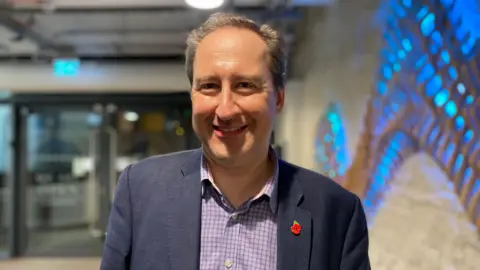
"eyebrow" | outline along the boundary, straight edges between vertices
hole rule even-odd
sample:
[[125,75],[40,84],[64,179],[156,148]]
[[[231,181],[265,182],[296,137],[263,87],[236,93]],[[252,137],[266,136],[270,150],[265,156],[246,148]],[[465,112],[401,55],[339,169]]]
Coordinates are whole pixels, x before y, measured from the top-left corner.
[[[240,75],[233,75],[232,78],[232,80],[236,81],[240,81],[244,80],[251,81],[257,83],[265,83],[266,80],[262,77],[257,75],[250,76]],[[211,76],[207,76],[195,79],[195,84],[197,85],[205,82],[212,81],[218,81],[219,79],[219,77],[214,75],[209,75]]]
[[211,75],[209,76],[202,77],[200,78],[196,78],[195,81],[195,85],[196,85],[209,81],[214,81],[219,79],[215,76]]

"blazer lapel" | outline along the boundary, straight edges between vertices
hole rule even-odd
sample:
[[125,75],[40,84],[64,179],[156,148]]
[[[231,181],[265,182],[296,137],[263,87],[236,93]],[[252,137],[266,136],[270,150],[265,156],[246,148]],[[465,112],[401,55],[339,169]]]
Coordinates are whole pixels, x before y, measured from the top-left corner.
[[182,174],[178,179],[174,179],[174,183],[169,191],[171,212],[168,217],[169,231],[168,229],[169,236],[170,252],[169,256],[171,264],[171,269],[194,270],[199,270],[200,239],[201,213],[201,189],[200,168],[201,150],[196,150],[192,155],[187,162],[182,168]]
[[[296,168],[281,161],[279,168],[278,195],[278,217],[277,238],[278,270],[305,270],[309,269],[310,255],[311,251],[312,223],[311,214],[307,210],[300,208],[303,197],[303,192],[295,176]],[[300,231],[297,236],[292,230],[293,222],[297,222],[300,227]]]

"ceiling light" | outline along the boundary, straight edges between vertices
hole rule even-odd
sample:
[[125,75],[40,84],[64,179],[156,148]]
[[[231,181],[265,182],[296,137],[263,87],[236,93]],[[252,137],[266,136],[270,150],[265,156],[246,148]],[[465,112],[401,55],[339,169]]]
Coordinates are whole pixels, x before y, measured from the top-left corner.
[[133,112],[128,112],[124,113],[124,119],[128,121],[133,122],[137,121],[139,119],[139,115],[137,113]]
[[185,0],[186,4],[194,8],[201,9],[215,9],[220,7],[224,4],[224,0]]

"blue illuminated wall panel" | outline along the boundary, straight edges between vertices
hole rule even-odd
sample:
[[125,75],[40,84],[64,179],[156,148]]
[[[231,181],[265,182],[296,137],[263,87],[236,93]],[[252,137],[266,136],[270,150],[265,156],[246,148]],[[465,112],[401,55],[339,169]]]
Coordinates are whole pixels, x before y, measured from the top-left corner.
[[[374,90],[368,105],[364,131],[355,157],[345,175],[344,186],[362,196],[367,213],[374,213],[381,203],[383,194],[396,171],[405,159],[416,152],[422,151],[430,154],[451,180],[460,200],[474,223],[480,228],[480,5],[478,0],[383,0],[378,9],[378,26],[383,42],[379,55],[378,69],[374,75],[376,79]],[[334,136],[333,129],[326,115],[320,124],[316,143],[318,164],[325,171],[335,171],[337,166],[344,164],[335,160],[336,152],[325,150],[330,148],[337,149],[333,140],[325,141],[324,135]]]
[[348,165],[349,165],[345,131],[341,113],[340,105],[336,103],[333,103],[328,106],[326,111],[319,121],[316,138],[315,147],[316,160],[319,171],[323,173],[338,182],[342,182]]
[[479,118],[480,106],[479,98],[480,84],[480,8],[478,0],[445,0],[437,1],[389,0],[383,2],[378,11],[382,20],[379,26],[383,39],[377,82],[372,102],[374,123],[371,127],[375,134],[380,134],[376,139],[379,146],[373,150],[372,165],[364,199],[365,207],[378,207],[382,193],[397,167],[391,164],[396,157],[406,158],[405,152],[424,151],[430,154],[444,170],[454,183],[459,197],[474,222],[480,226],[480,122]]

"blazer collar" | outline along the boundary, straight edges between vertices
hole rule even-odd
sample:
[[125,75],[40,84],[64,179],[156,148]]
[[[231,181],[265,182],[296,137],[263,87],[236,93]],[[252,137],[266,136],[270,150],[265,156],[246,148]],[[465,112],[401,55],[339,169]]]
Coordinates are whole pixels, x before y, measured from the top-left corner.
[[[301,270],[308,270],[309,268],[312,233],[312,222],[311,213],[301,207],[304,199],[304,195],[298,174],[299,168],[280,160],[279,173],[278,200],[279,205],[277,229],[277,270],[288,270],[292,269]],[[295,222],[299,224],[300,228],[300,232],[297,236],[293,231],[293,226]]]
[[198,270],[200,258],[201,214],[201,198],[200,165],[201,150],[194,150],[189,157],[187,157],[181,171],[181,176],[175,179],[170,179],[171,183],[169,186],[169,214],[167,218],[169,226],[168,231],[169,257],[171,269],[194,270]]

